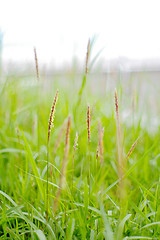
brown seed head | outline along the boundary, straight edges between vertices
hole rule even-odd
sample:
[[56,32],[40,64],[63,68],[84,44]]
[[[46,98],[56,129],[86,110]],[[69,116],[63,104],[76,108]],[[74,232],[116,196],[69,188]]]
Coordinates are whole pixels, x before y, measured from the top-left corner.
[[35,58],[36,70],[37,79],[39,82],[39,71],[38,60],[37,55],[36,48],[34,48],[34,54]]
[[65,146],[67,146],[69,142],[70,126],[71,124],[71,117],[69,114],[68,120],[66,133],[65,144]]
[[118,144],[120,145],[121,137],[120,134],[121,136],[120,132],[120,128],[119,113],[119,109],[118,100],[117,91],[115,88],[115,101],[116,113],[117,127],[117,132]]
[[97,147],[96,158],[97,161],[99,154],[99,147]]
[[117,90],[115,88],[115,103],[116,109],[116,113],[118,113],[118,107],[119,109],[118,103]]
[[54,100],[52,106],[49,119],[48,132],[48,143],[49,141],[51,130],[52,129],[54,125],[53,124],[54,120],[54,116],[56,104],[58,99],[58,90],[57,90]]
[[132,153],[135,147],[136,146],[139,139],[139,136],[135,142],[134,142],[129,151],[126,157],[126,162]]
[[87,75],[88,71],[88,64],[90,52],[90,40],[89,38],[87,48],[86,59],[85,72]]

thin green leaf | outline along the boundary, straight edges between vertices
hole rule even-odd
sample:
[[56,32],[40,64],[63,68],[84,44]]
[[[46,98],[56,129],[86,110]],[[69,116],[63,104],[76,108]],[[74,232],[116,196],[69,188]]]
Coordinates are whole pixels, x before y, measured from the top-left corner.
[[121,221],[118,226],[117,232],[116,239],[119,240],[123,239],[123,232],[125,224],[125,223],[131,216],[131,214],[128,214],[128,215],[124,217]]
[[44,194],[43,183],[42,183],[40,175],[38,170],[34,159],[29,145],[27,141],[23,132],[22,133],[25,145],[25,148],[28,154],[29,158],[34,174],[35,175],[37,184],[41,194],[43,200],[45,199]]
[[72,240],[72,238],[75,226],[75,219],[74,218],[70,218],[69,222],[68,223],[67,230],[67,234],[66,235],[68,240]]
[[38,236],[39,240],[46,240],[46,238],[43,232],[39,229],[35,230],[34,233]]

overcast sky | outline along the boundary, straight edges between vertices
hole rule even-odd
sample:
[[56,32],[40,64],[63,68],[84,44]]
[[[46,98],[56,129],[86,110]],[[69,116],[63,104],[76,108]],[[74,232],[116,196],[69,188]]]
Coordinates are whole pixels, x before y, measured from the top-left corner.
[[85,56],[88,38],[95,35],[99,36],[95,45],[94,52],[96,52],[105,46],[101,56],[107,59],[116,58],[122,56],[133,59],[156,58],[160,58],[160,0],[81,0],[18,0],[1,0],[0,15],[0,27],[4,34],[3,60],[26,61],[33,59],[33,47],[36,46],[40,62],[53,62],[58,65],[70,62],[74,56],[82,60]]

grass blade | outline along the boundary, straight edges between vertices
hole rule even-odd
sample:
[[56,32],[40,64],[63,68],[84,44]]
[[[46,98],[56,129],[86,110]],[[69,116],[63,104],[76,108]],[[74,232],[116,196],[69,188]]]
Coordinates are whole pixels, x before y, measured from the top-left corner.
[[32,154],[31,149],[27,141],[23,132],[22,133],[25,145],[25,149],[28,154],[29,158],[32,168],[34,175],[35,175],[37,184],[43,200],[45,199],[44,194],[43,183],[42,183],[40,175],[35,161]]

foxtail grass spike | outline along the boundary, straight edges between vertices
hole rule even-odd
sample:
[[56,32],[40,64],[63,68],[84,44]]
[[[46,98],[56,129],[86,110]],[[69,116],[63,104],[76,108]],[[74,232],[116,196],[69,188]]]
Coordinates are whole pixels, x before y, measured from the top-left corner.
[[87,75],[88,73],[88,64],[90,52],[90,40],[89,38],[87,48],[86,59],[85,72]]
[[69,136],[70,130],[71,120],[71,116],[69,115],[68,119],[67,128],[65,142],[65,147],[67,147],[69,142]]
[[134,143],[132,145],[126,157],[126,162],[130,156],[135,148],[136,144],[137,145],[139,138],[139,136]]
[[40,78],[39,75],[39,70],[38,61],[36,49],[35,47],[34,49],[35,62],[36,66],[36,72],[38,83]]
[[117,91],[115,88],[115,101],[116,113],[116,117],[119,124],[119,109],[118,100]]
[[99,147],[97,147],[96,156],[96,160],[98,160],[99,154]]
[[54,100],[52,106],[49,119],[48,132],[48,143],[49,141],[51,130],[53,128],[54,124],[53,125],[54,120],[54,116],[56,104],[58,99],[58,92],[60,91],[57,90]]

